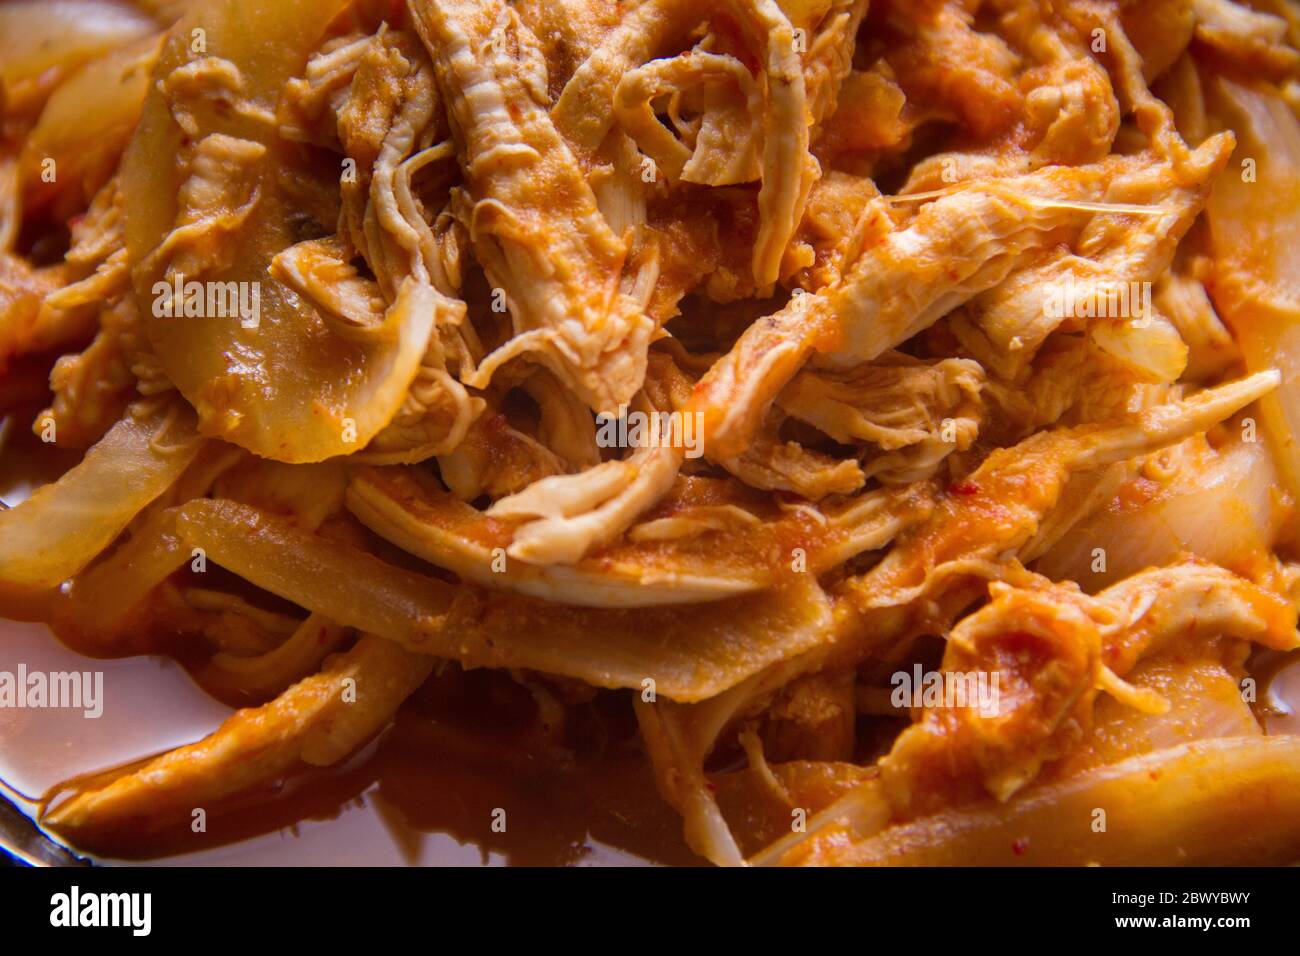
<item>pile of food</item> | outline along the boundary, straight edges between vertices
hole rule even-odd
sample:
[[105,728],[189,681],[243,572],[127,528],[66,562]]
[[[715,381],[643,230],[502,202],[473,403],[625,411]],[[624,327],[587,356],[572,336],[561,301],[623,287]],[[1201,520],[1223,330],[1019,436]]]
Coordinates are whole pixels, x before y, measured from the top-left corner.
[[0,7],[0,414],[51,481],[0,515],[0,583],[6,615],[46,621],[71,646],[101,658],[167,652],[238,712],[205,739],[135,765],[76,779],[49,795],[40,823],[74,848],[117,849],[220,808],[272,797],[286,777],[352,757],[419,695],[523,694],[529,747],[563,754],[593,705],[634,715],[660,797],[680,814],[689,848],[714,864],[1267,863],[1300,859],[1300,738],[1266,730],[1285,709],[1267,683],[1299,645],[1296,504],[1300,475],[1300,5],[1285,0],[227,0],[20,0]]

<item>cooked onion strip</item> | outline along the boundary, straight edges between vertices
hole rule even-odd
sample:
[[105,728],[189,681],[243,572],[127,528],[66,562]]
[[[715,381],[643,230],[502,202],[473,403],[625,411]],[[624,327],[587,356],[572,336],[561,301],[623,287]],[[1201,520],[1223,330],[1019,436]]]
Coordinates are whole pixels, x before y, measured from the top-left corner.
[[189,558],[192,547],[202,548],[206,558],[272,593],[338,623],[383,636],[414,652],[457,660],[469,667],[519,667],[575,677],[597,686],[645,689],[647,679],[666,697],[686,701],[710,698],[769,666],[822,643],[831,625],[829,602],[810,574],[793,575],[789,584],[752,596],[698,607],[627,609],[569,608],[519,596],[462,587],[396,567],[362,550],[302,531],[285,520],[230,501],[200,499],[180,507],[172,518],[184,546],[160,546],[173,568]]
[[[1008,804],[989,803],[950,810],[889,829],[866,841],[833,841],[788,851],[780,861],[788,865],[1193,865],[1209,861],[1231,865],[1284,864],[1300,853],[1300,837],[1292,823],[1300,811],[1300,741],[1293,737],[1229,737],[1182,745],[1085,772],[1063,781],[1031,790]],[[1091,832],[1094,809],[1106,809],[1108,826],[1104,835]]]
[[188,409],[169,401],[138,407],[113,427],[80,464],[15,508],[0,511],[0,581],[19,587],[51,588],[77,573],[118,536],[132,518],[172,486],[203,446],[193,431],[193,418]]
[[[164,78],[202,62],[213,72],[205,81],[238,83],[224,95],[249,107],[237,115],[187,99],[189,86],[158,86],[149,93],[141,126],[124,160],[124,188],[132,213],[127,242],[136,263],[136,294],[150,314],[157,297],[153,284],[184,274],[188,281],[239,283],[262,290],[256,324],[241,316],[149,317],[149,336],[165,373],[199,412],[200,430],[279,461],[310,462],[357,451],[393,419],[414,379],[432,329],[431,291],[413,282],[401,292],[383,322],[358,343],[335,334],[306,302],[266,276],[274,256],[292,243],[293,204],[284,184],[295,175],[308,176],[290,150],[275,137],[275,125],[253,119],[255,109],[267,109],[346,0],[290,0],[270,6],[248,0],[222,0],[197,7],[169,38],[157,71]],[[249,196],[236,214],[216,215],[211,179],[225,190],[244,180]],[[220,63],[197,59],[188,47],[192,28],[203,28],[210,48],[221,51]],[[184,150],[176,114],[202,126]],[[187,195],[204,208],[186,208]],[[206,93],[210,87],[195,79],[195,88]],[[232,166],[236,155],[243,156],[238,172]],[[282,177],[275,170],[295,170]]]
[[1282,388],[1261,403],[1261,423],[1277,459],[1278,465],[1293,495],[1300,496],[1300,365],[1300,218],[1291,213],[1300,205],[1300,121],[1280,99],[1265,95],[1222,77],[1210,89],[1242,142],[1237,154],[1267,170],[1267,187],[1238,175],[1224,175],[1217,182],[1206,209],[1217,257],[1209,286],[1217,307],[1236,337],[1249,369],[1278,368],[1283,372]]

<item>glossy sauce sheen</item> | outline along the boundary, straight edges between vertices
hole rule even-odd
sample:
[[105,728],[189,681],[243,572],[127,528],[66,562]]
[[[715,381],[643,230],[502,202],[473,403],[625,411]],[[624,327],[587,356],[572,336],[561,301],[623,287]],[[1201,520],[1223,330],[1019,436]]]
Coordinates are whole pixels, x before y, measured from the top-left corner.
[[[603,692],[590,702],[570,707],[564,746],[543,740],[528,691],[493,672],[463,672],[453,666],[432,678],[404,707],[390,729],[343,764],[327,769],[305,767],[269,790],[248,794],[222,807],[210,807],[207,832],[193,833],[187,822],[154,831],[132,828],[109,837],[96,856],[109,859],[201,859],[222,846],[221,858],[242,863],[240,843],[256,850],[259,836],[278,833],[281,853],[264,862],[295,862],[302,852],[323,863],[480,863],[568,865],[598,862],[688,864],[698,862],[682,842],[680,818],[660,800],[624,694]],[[104,717],[94,721],[67,710],[0,710],[0,778],[30,812],[41,793],[88,770],[131,767],[135,761],[205,736],[230,710],[202,692],[172,660],[154,655],[107,661],[88,659],[56,641],[42,625],[0,622],[0,670],[14,670],[21,661],[31,670],[88,670],[104,672]],[[286,837],[312,844],[301,848],[285,847]],[[371,845],[355,844],[359,825]]]

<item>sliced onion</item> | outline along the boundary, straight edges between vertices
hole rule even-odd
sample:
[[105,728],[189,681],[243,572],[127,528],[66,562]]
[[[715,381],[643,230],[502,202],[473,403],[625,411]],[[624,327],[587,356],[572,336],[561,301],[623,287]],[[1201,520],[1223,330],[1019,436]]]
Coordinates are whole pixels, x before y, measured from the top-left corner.
[[[262,193],[235,238],[234,260],[229,268],[208,270],[203,280],[247,283],[260,289],[260,319],[255,328],[244,328],[237,317],[196,319],[152,315],[153,284],[163,278],[165,256],[147,260],[174,226],[183,171],[176,164],[183,134],[170,112],[164,93],[155,86],[146,100],[140,124],[122,162],[127,241],[132,261],[139,263],[134,278],[150,341],[168,377],[198,411],[200,432],[227,440],[263,457],[299,464],[357,452],[391,421],[408,394],[433,327],[435,303],[432,288],[408,279],[382,321],[355,338],[340,334],[304,299],[267,273],[275,256],[296,241],[293,224],[299,208],[290,192],[294,180],[325,174],[304,162],[299,152],[253,116],[230,115],[220,132],[259,143],[266,151],[254,167]],[[246,96],[262,111],[273,114],[284,81],[299,72],[347,0],[216,0],[196,7],[170,34],[154,76],[158,79],[199,56],[189,48],[192,29],[205,29],[207,51],[236,65]]]
[[84,62],[156,30],[157,26],[152,20],[126,3],[109,0],[12,0],[0,5],[0,77],[7,86],[35,77],[53,67],[74,68]]
[[1248,573],[1260,554],[1267,553],[1277,540],[1288,512],[1279,505],[1277,468],[1265,443],[1236,442],[1217,453],[1207,452],[1202,466],[1185,468],[1153,500],[1135,505],[1125,504],[1123,493],[1110,505],[1075,525],[1035,566],[1039,572],[1055,580],[1074,579],[1091,592],[1145,568],[1165,564],[1184,551],[1231,569]]
[[1214,270],[1208,286],[1218,311],[1235,335],[1250,371],[1277,367],[1284,377],[1279,389],[1259,402],[1263,428],[1275,451],[1282,475],[1292,493],[1300,496],[1300,123],[1282,99],[1219,77],[1207,84],[1211,107],[1236,134],[1239,145],[1224,174],[1219,177],[1206,207],[1214,249]]
[[[23,171],[25,199],[31,209],[63,191],[72,190],[71,203],[80,203],[110,176],[138,121],[162,40],[160,35],[143,38],[90,63],[79,70],[51,95],[23,149]],[[53,182],[46,182],[41,175],[45,159],[54,159],[57,175]]]
[[[1161,750],[1081,773],[1059,783],[1038,787],[1003,805],[992,801],[943,813],[888,829],[865,841],[825,839],[819,842],[820,852],[809,856],[801,846],[787,854],[783,862],[853,865],[1199,865],[1262,865],[1291,863],[1300,856],[1300,738],[1249,736],[1201,741]],[[1097,809],[1105,810],[1105,832],[1093,830]]]
[[0,582],[19,587],[52,588],[81,570],[122,532],[135,516],[170,487],[195,457],[203,443],[194,437],[192,414],[178,404],[167,404],[137,416],[128,413],[75,467],[13,509],[0,512]]
[[1091,730],[1082,745],[1046,771],[1044,779],[1062,780],[1093,767],[1111,764],[1145,753],[1202,740],[1226,737],[1250,737],[1263,733],[1249,705],[1245,702],[1238,682],[1219,661],[1206,660],[1187,661],[1178,655],[1145,661],[1124,677],[1133,686],[1155,692],[1169,702],[1170,708],[1162,713],[1143,712],[1107,694],[1098,696]]
[[681,702],[711,698],[767,668],[824,643],[833,625],[830,603],[811,574],[795,575],[791,584],[749,596],[697,606],[618,609],[568,607],[512,594],[454,585],[391,565],[364,551],[301,530],[288,521],[235,502],[205,499],[188,502],[176,516],[176,526],[187,547],[203,547],[207,559],[260,587],[339,624],[378,634],[420,653],[457,660],[468,667],[525,668],[576,678],[598,687],[647,689]]
[[185,504],[176,518],[177,531],[187,544],[204,550],[207,559],[268,591],[341,624],[372,632],[417,648],[429,631],[437,628],[450,606],[454,586],[392,566],[373,555],[301,530],[288,520],[277,518],[232,501],[200,499]]

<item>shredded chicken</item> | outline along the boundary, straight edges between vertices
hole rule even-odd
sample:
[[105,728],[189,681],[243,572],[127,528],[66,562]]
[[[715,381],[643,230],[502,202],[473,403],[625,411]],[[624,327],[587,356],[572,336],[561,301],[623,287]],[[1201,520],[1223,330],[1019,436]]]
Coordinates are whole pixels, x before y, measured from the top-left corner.
[[502,289],[515,323],[516,336],[506,346],[485,358],[470,383],[485,386],[494,370],[512,357],[528,355],[548,368],[595,410],[612,410],[632,397],[643,381],[645,354],[654,324],[615,286],[627,252],[621,239],[608,228],[575,159],[518,68],[518,51],[530,43],[526,27],[502,4],[434,3],[419,5],[419,28],[435,64],[462,151],[462,165],[474,206],[469,228],[476,250],[493,285]]
[[[0,411],[36,450],[32,477],[62,475],[0,514],[0,594],[98,656],[172,650],[206,690],[249,706],[197,743],[55,788],[41,822],[61,839],[100,854],[183,827],[190,807],[220,814],[276,791],[303,767],[340,765],[402,713],[401,750],[429,739],[528,772],[530,786],[641,758],[695,854],[719,864],[1002,862],[1022,830],[1035,834],[1031,862],[1240,860],[1223,835],[1250,828],[1300,846],[1300,815],[1254,811],[1291,806],[1300,764],[1269,708],[1238,693],[1297,647],[1300,378],[1300,14],[1284,0],[453,0],[139,1],[110,28],[68,17],[64,4],[13,3],[0,10]],[[1077,840],[1078,818],[1109,800],[1117,837],[1104,854]],[[984,693],[973,707],[891,690],[899,678]]]
[[1156,692],[1137,690],[1122,679],[1142,657],[1162,653],[1171,642],[1190,655],[1199,639],[1253,641],[1282,651],[1297,646],[1294,605],[1219,568],[1193,562],[1136,575],[1091,598],[1079,593],[1073,584],[1032,587],[992,586],[990,604],[961,622],[948,637],[943,670],[996,673],[1009,705],[988,718],[976,708],[927,710],[920,722],[900,736],[889,756],[881,761],[883,784],[897,815],[917,816],[970,795],[968,780],[1004,802],[1026,785],[1046,762],[1067,752],[1086,731],[1098,692],[1109,693],[1128,706],[1159,711],[1169,708]]

